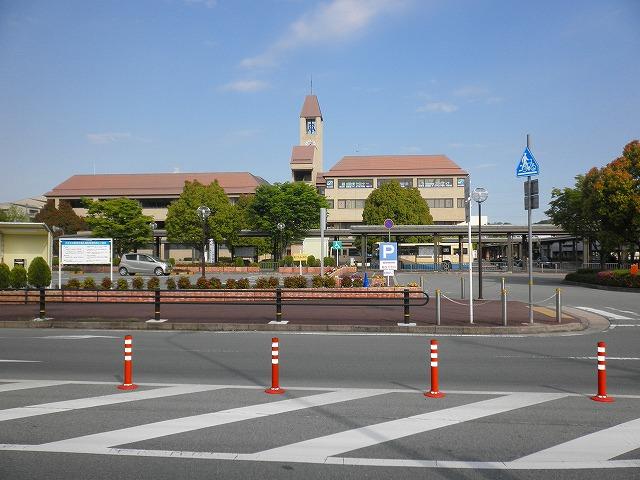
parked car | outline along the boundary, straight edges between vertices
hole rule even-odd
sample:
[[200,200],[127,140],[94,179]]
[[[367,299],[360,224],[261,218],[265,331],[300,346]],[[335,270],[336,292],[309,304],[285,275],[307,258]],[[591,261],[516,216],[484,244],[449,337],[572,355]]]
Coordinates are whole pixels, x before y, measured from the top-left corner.
[[160,276],[169,274],[172,268],[170,263],[152,255],[135,253],[129,253],[122,256],[119,266],[119,272],[121,276],[132,275],[137,273]]

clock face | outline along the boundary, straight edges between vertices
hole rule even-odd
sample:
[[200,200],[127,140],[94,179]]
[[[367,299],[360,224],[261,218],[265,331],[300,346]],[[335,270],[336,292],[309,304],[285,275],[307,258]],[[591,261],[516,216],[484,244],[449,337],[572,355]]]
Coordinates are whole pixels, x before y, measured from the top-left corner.
[[305,142],[305,145],[310,146],[314,146],[316,145],[315,141],[311,140],[309,140]]

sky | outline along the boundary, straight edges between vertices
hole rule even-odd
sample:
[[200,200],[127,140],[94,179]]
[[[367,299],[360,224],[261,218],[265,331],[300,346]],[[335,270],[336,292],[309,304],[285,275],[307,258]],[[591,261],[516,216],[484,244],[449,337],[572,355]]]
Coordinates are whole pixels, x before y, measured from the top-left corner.
[[445,154],[471,174],[471,187],[485,187],[490,194],[481,211],[492,222],[526,223],[522,181],[514,173],[530,133],[531,149],[539,164],[540,209],[533,212],[533,221],[544,219],[552,188],[574,186],[574,176],[604,165],[620,155],[625,144],[640,137],[640,0],[520,1],[395,0],[56,0],[0,0],[0,203],[42,194],[75,174],[114,173],[247,171],[273,182],[289,181],[291,147],[298,143],[298,116],[313,77],[313,93],[318,96],[324,120],[324,167],[326,171],[346,155]]

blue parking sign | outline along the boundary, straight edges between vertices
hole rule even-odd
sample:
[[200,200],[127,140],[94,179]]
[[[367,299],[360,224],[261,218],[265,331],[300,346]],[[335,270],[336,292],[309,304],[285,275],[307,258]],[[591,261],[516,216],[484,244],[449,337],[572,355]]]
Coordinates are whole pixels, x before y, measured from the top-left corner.
[[380,270],[397,270],[397,260],[398,256],[397,249],[397,242],[381,242],[379,246]]

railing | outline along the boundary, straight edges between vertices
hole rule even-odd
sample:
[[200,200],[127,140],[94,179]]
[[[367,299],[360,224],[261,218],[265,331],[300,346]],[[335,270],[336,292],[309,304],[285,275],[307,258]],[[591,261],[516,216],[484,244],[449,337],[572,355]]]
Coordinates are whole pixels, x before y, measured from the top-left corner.
[[334,289],[277,289],[205,290],[90,290],[40,289],[0,290],[0,304],[39,304],[39,318],[46,319],[46,308],[49,303],[103,304],[154,304],[154,320],[160,320],[161,305],[219,304],[230,305],[262,305],[275,307],[275,321],[282,321],[283,307],[295,305],[333,307],[357,306],[362,307],[378,307],[401,306],[403,310],[403,322],[408,323],[411,307],[425,306],[429,301],[429,295],[422,290],[373,288],[358,290]]

